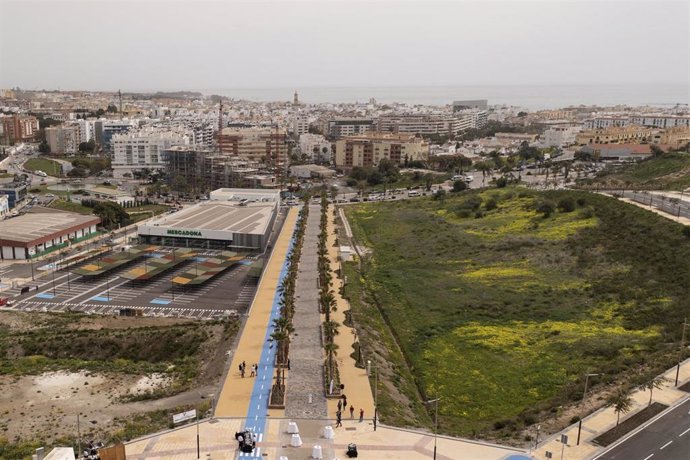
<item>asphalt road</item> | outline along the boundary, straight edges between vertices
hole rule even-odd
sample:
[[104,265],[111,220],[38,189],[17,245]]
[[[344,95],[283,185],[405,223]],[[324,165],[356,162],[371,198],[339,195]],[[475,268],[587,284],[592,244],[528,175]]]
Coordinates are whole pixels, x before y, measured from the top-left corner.
[[598,460],[685,460],[690,459],[690,398],[683,403],[621,444],[594,459]]

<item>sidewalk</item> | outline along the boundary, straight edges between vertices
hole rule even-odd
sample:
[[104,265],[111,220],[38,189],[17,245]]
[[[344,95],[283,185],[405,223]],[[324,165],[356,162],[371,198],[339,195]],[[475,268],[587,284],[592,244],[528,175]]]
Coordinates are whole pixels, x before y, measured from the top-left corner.
[[[226,375],[215,409],[215,416],[222,417],[243,417],[247,415],[255,379],[249,377],[251,365],[260,361],[262,350],[265,344],[266,333],[279,280],[280,275],[294,231],[298,212],[297,208],[291,208],[285,220],[284,224],[265,269],[252,304],[237,347]],[[246,361],[247,368],[244,379],[239,375],[239,363]],[[282,416],[283,410],[270,410],[269,415],[274,416]]]
[[[340,324],[340,332],[335,338],[335,343],[339,346],[337,359],[341,382],[345,385],[344,393],[347,397],[348,406],[352,405],[355,409],[355,418],[358,419],[360,409],[364,410],[364,418],[371,421],[374,415],[374,399],[368,377],[365,369],[355,367],[355,360],[349,356],[354,352],[353,345],[354,336],[353,329],[344,325],[345,319],[345,311],[350,310],[350,305],[340,294],[342,279],[338,277],[336,271],[340,265],[338,258],[338,248],[336,244],[336,230],[334,222],[336,215],[335,208],[331,205],[328,209],[328,237],[327,244],[333,282],[332,287],[337,305],[337,310],[331,317]],[[334,416],[337,409],[337,400],[331,399],[329,403],[329,415]],[[349,420],[349,410],[343,410],[343,420]]]
[[[533,454],[534,459],[546,459],[546,451],[551,452],[555,458],[560,458],[561,449],[565,451],[562,459],[589,459],[603,452],[605,448],[592,443],[591,441],[616,425],[617,415],[612,408],[602,408],[583,419],[580,444],[576,446],[578,427],[577,423],[554,435],[542,442]],[[690,395],[674,387],[676,371],[675,366],[662,374],[669,380],[660,388],[653,391],[653,401],[662,403],[670,407],[682,401]],[[647,406],[649,401],[649,392],[644,390],[636,390],[631,394],[633,401],[633,408],[628,412],[621,415],[621,422]],[[690,380],[690,358],[681,364],[678,382],[680,386]],[[568,442],[564,449],[560,441],[561,435],[568,435]]]

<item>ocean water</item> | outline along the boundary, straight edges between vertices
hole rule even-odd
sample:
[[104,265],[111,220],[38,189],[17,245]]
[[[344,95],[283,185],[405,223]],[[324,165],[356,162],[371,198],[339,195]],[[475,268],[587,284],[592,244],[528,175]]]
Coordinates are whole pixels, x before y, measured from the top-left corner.
[[363,87],[236,88],[218,89],[196,89],[207,95],[216,94],[235,99],[242,99],[260,102],[281,101],[292,101],[294,92],[298,91],[300,103],[339,103],[366,102],[373,97],[380,103],[398,102],[411,104],[442,105],[450,104],[453,100],[472,99],[487,99],[490,105],[505,105],[521,107],[532,110],[584,105],[610,106],[619,104],[633,106],[649,105],[656,106],[673,106],[677,104],[688,104],[690,100],[690,86],[686,83],[662,83],[656,84],[580,85],[443,86],[431,86],[385,87],[381,86]]

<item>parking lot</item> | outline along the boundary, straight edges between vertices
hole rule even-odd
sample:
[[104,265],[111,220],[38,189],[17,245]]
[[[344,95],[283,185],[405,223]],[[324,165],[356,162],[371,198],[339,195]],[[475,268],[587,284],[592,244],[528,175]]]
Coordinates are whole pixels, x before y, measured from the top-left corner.
[[[250,265],[257,257],[251,257],[226,270],[202,285],[185,289],[173,285],[171,279],[188,268],[193,261],[183,264],[147,282],[130,281],[118,275],[127,269],[119,269],[96,279],[90,279],[72,274],[65,270],[56,271],[31,286],[29,292],[17,297],[10,309],[25,311],[77,311],[98,314],[112,314],[128,308],[140,311],[145,315],[174,316],[207,319],[231,315],[241,315],[245,313],[252,301],[258,281],[255,277],[248,276]],[[213,251],[206,251],[198,256],[211,256]]]

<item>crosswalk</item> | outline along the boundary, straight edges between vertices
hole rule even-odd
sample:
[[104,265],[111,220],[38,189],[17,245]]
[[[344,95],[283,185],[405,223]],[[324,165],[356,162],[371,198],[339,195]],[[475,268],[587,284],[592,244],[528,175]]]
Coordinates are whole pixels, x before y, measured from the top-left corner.
[[206,319],[208,320],[239,316],[237,310],[230,310],[199,306],[184,308],[151,305],[146,307],[134,305],[114,305],[98,303],[60,303],[45,301],[40,301],[26,300],[10,306],[3,307],[2,310],[9,311],[42,312],[79,312],[88,314],[109,315],[119,315],[121,310],[130,310],[141,311],[142,316],[156,316],[201,319]]

